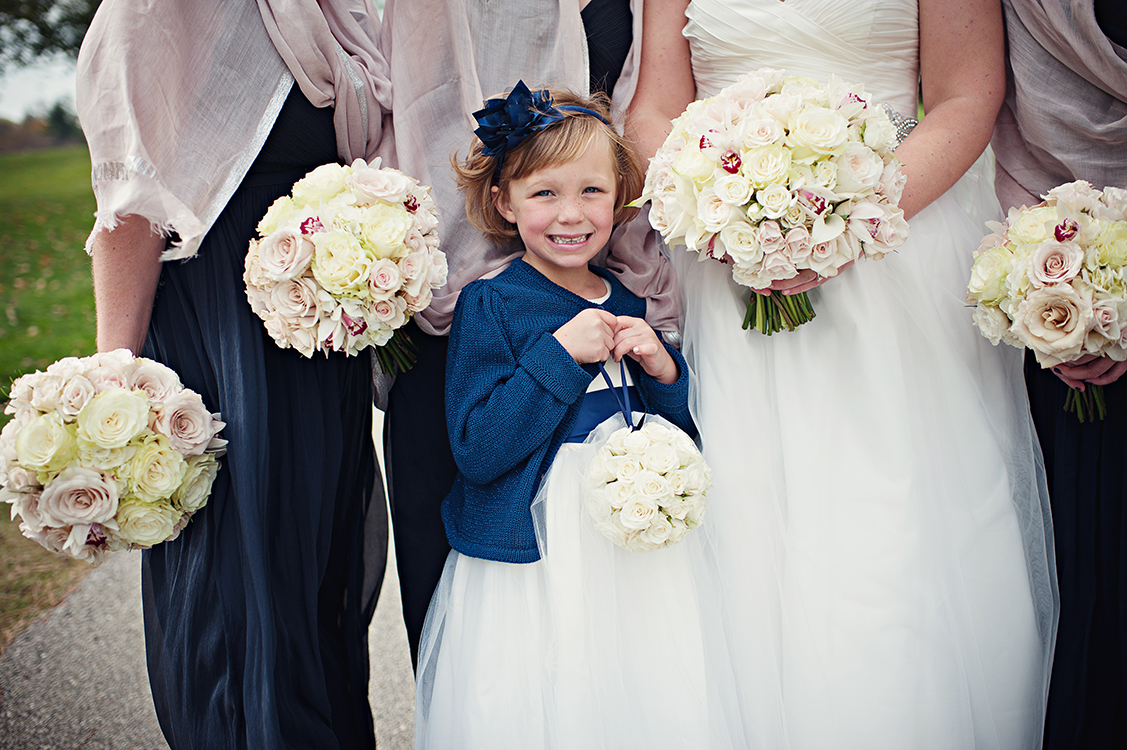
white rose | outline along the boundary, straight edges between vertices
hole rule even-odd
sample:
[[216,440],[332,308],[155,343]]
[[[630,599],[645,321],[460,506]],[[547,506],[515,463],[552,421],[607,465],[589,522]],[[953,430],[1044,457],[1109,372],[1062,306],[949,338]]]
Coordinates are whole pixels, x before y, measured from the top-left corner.
[[631,483],[643,469],[641,462],[637,456],[631,455],[618,456],[617,459],[612,465],[616,477],[618,481],[626,483]]
[[[867,120],[864,125],[863,140],[866,146],[878,151],[885,151],[895,148],[897,133],[887,116],[876,116]],[[883,113],[878,107],[876,111]]]
[[973,319],[983,336],[996,346],[999,342],[1003,342],[1020,347],[1020,342],[1010,333],[1011,323],[1010,319],[1002,310],[995,306],[986,304],[979,304],[974,308]]
[[652,471],[663,475],[679,466],[677,454],[673,447],[667,443],[655,443],[650,446],[641,457],[643,466]]
[[332,163],[317,167],[293,185],[292,195],[296,201],[314,205],[326,202],[335,197],[345,189],[348,172],[340,165]]
[[876,190],[880,183],[884,168],[884,162],[871,148],[859,143],[850,143],[837,161],[838,169],[835,191],[844,197],[869,193]]
[[161,406],[153,427],[156,432],[167,437],[171,448],[187,456],[202,454],[214,436],[226,425],[214,417],[204,404],[201,396],[194,391],[185,389],[165,401]]
[[448,269],[446,254],[432,248],[427,275],[427,285],[432,289],[437,289],[445,285],[447,281]]
[[737,209],[728,203],[724,202],[712,188],[706,188],[700,192],[698,198],[697,213],[706,230],[711,233],[717,233],[738,215]]
[[56,411],[34,418],[18,432],[15,441],[15,449],[20,464],[25,468],[39,472],[54,472],[64,467],[76,454],[77,444],[74,435]]
[[259,269],[266,278],[275,281],[282,281],[299,276],[309,267],[315,248],[313,243],[300,230],[293,228],[281,228],[265,237],[258,245]]
[[721,243],[729,256],[738,263],[746,265],[758,264],[762,260],[763,253],[758,240],[758,234],[756,228],[745,221],[739,220],[732,222],[721,230],[719,237]]
[[131,498],[121,500],[117,516],[120,535],[129,543],[147,547],[166,541],[173,535],[181,514],[166,502],[145,502]]
[[773,183],[756,192],[756,201],[763,207],[765,216],[771,219],[777,219],[781,217],[795,204],[795,200],[788,188],[782,184]]
[[212,454],[199,455],[189,459],[184,478],[180,486],[176,489],[171,498],[173,506],[184,513],[194,513],[204,506],[209,496],[219,468],[219,462]]
[[313,241],[316,248],[312,263],[313,274],[318,283],[332,295],[358,297],[362,296],[367,286],[370,273],[370,268],[375,259],[352,234],[336,230],[313,235]]
[[785,135],[785,130],[781,122],[771,116],[761,117],[746,120],[742,126],[742,136],[741,141],[744,149],[749,150],[763,146],[781,143]]
[[821,155],[836,155],[843,150],[847,140],[847,121],[837,112],[824,107],[808,104],[789,121],[789,134],[786,141],[794,147],[794,159],[801,161],[812,161]]
[[657,505],[651,499],[634,494],[623,506],[618,517],[619,522],[623,528],[629,531],[635,531],[645,529],[653,520],[657,514]]
[[629,535],[625,529],[621,526],[619,522],[612,513],[611,520],[602,522],[596,523],[595,528],[619,547],[628,548],[629,540]]
[[676,158],[672,166],[675,173],[694,181],[702,181],[712,176],[717,166],[717,161],[698,148],[694,148],[690,146],[682,150]]
[[141,391],[134,392],[120,388],[100,393],[93,397],[77,417],[77,435],[80,440],[105,448],[118,448],[124,446],[148,427],[150,410],[147,398]]
[[745,175],[738,174],[726,174],[715,181],[714,188],[716,195],[725,203],[736,206],[742,206],[750,201],[754,190],[750,181]]
[[1015,312],[1011,331],[1022,343],[1033,350],[1041,367],[1050,367],[1075,359],[1081,354],[1092,319],[1092,304],[1090,292],[1080,293],[1069,285],[1053,285],[1030,290]]
[[640,535],[640,539],[656,547],[662,546],[671,540],[673,533],[673,527],[670,521],[662,515],[658,514],[646,529],[641,531]]
[[634,496],[635,492],[631,483],[624,481],[611,481],[606,486],[604,492],[604,496],[608,504],[616,510],[620,509]]
[[907,179],[898,160],[894,159],[885,165],[877,192],[893,204],[899,204]]
[[406,200],[412,181],[403,173],[391,168],[372,168],[360,158],[352,163],[352,173],[344,180],[360,204],[370,204],[379,201],[398,203]]
[[655,471],[644,468],[633,480],[633,485],[636,492],[657,502],[671,494],[670,486],[665,477]]
[[1062,205],[1073,211],[1093,212],[1098,209],[1101,195],[1100,191],[1095,189],[1089,182],[1079,180],[1052,188],[1044,197],[1049,201]]
[[786,184],[791,164],[791,151],[783,146],[779,145],[770,145],[754,149],[746,153],[741,166],[741,171],[752,183],[755,188],[762,189],[773,183]]
[[31,393],[30,404],[36,409],[42,412],[46,412],[56,410],[60,404],[64,382],[61,377],[43,374],[37,380]]
[[63,525],[103,523],[114,518],[118,505],[118,492],[115,484],[105,479],[99,472],[79,466],[69,466],[44,488],[39,504],[40,513],[58,522],[51,525]]

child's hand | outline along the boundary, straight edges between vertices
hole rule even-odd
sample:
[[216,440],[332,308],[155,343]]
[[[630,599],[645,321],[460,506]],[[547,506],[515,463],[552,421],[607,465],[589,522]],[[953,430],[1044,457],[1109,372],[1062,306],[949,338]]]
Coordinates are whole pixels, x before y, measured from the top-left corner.
[[617,319],[618,326],[614,336],[613,351],[616,360],[621,360],[622,356],[627,355],[638,361],[646,372],[660,382],[666,384],[671,384],[677,381],[679,374],[677,365],[659,340],[657,334],[644,320],[620,315]]
[[557,330],[553,334],[564,348],[579,364],[603,362],[609,357],[615,342],[615,333],[620,319],[607,311],[594,308],[590,308],[582,311]]

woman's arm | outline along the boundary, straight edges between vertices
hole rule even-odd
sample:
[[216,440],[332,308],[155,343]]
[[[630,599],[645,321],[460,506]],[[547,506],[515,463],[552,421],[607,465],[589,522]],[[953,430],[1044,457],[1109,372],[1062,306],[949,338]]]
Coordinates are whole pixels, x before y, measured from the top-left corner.
[[644,163],[656,153],[670,131],[671,121],[680,115],[695,97],[695,84],[693,80],[688,42],[681,33],[686,23],[685,12],[689,0],[646,0],[643,10],[642,50],[637,88],[629,107],[627,122],[628,137],[632,139]]
[[93,238],[92,265],[97,321],[97,349],[104,352],[127,347],[135,354],[139,354],[144,343],[161,268],[160,256],[165,246],[165,239],[152,231],[149,219],[135,215],[125,216],[115,229],[101,231]]
[[920,62],[925,118],[895,152],[903,164],[907,181],[900,205],[909,219],[951,187],[975,161],[988,144],[1005,92],[1005,68],[1002,12],[998,0],[919,0]]

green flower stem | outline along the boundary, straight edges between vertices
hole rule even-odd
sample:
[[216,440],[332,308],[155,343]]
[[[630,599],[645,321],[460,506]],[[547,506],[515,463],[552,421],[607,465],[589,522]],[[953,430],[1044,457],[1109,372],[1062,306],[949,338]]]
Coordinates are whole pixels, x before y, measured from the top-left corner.
[[806,293],[787,295],[773,290],[769,295],[762,295],[753,292],[745,313],[742,327],[746,330],[753,327],[766,336],[782,330],[793,331],[803,324],[813,319],[816,314]]
[[1097,385],[1088,385],[1083,392],[1070,388],[1064,404],[1064,410],[1075,414],[1079,422],[1102,420],[1106,417],[1106,400],[1103,386]]

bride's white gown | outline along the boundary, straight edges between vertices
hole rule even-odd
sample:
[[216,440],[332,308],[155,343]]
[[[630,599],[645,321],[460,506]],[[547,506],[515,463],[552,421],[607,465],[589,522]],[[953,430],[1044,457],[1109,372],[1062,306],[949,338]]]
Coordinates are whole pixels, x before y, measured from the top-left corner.
[[[878,749],[1038,748],[1055,625],[1055,586],[1043,476],[1025,400],[1018,351],[993,347],[976,332],[963,301],[972,255],[986,230],[963,210],[978,210],[985,219],[998,211],[991,187],[979,168],[911,221],[911,237],[899,252],[878,262],[862,261],[810,294],[818,317],[797,331],[767,337],[740,329],[749,291],[733,283],[727,267],[672,249],[686,302],[685,351],[695,374],[694,412],[715,479],[707,521],[716,542],[726,598],[728,638],[749,748]],[[835,72],[909,117],[917,112],[918,14],[915,0],[702,0],[689,6],[687,29],[699,97],[712,95],[747,70],[768,66],[822,79]]]

